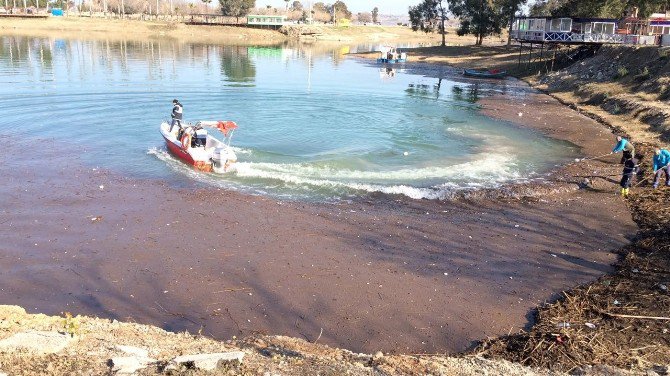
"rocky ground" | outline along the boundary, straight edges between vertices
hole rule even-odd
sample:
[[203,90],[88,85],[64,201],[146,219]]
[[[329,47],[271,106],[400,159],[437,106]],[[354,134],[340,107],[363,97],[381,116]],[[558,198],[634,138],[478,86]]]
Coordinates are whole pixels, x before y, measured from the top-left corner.
[[[506,375],[540,376],[561,375],[558,371],[535,369],[504,361],[491,361],[478,356],[466,356],[455,358],[437,355],[409,355],[359,354],[293,338],[277,336],[255,336],[224,342],[218,342],[199,335],[167,332],[156,327],[80,316],[73,317],[67,313],[60,317],[26,313],[22,308],[15,306],[0,306],[0,374],[15,375],[99,375],[106,374],[127,375],[131,374],[146,375],[369,375]],[[630,375],[637,374],[608,367],[586,367],[579,370],[582,375]]]

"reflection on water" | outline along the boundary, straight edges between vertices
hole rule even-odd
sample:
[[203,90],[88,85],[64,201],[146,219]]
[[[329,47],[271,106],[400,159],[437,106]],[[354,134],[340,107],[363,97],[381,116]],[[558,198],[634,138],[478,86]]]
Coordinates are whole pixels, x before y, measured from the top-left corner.
[[390,79],[395,77],[397,73],[397,70],[394,68],[388,67],[384,67],[386,68],[380,68],[380,77],[384,79]]
[[257,53],[259,49],[253,49],[250,47],[224,47],[221,56],[221,60],[222,74],[226,77],[229,82],[243,84],[252,85],[255,80],[256,72],[255,66],[253,62],[249,57],[250,51]]
[[[413,197],[441,197],[453,189],[487,187],[538,175],[572,152],[571,148],[510,124],[480,116],[475,101],[491,92],[506,92],[507,85],[464,80],[457,71],[448,67],[409,65],[395,69],[345,55],[378,46],[359,46],[287,44],[272,46],[240,46],[179,43],[172,40],[89,40],[0,36],[0,102],[6,110],[0,121],[3,130],[19,124],[28,136],[66,141],[92,152],[84,153],[85,162],[132,176],[160,178],[170,181],[194,180],[207,184],[292,197],[338,197],[370,192],[402,193]],[[168,115],[173,97],[184,103],[186,120],[235,120],[240,126],[233,144],[238,148],[239,162],[233,172],[223,175],[207,175],[194,172],[167,154],[156,127]]]
[[412,96],[421,97],[432,97],[436,99],[440,97],[440,90],[442,83],[442,78],[438,78],[436,84],[410,83],[405,91],[408,95]]

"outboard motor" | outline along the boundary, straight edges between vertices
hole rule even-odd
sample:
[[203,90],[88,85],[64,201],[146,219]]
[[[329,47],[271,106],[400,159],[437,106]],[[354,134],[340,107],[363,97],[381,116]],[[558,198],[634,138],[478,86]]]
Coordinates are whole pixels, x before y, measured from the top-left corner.
[[218,146],[212,154],[212,160],[214,168],[220,171],[226,171],[229,166],[233,163],[237,161],[237,157],[230,147],[223,146]]

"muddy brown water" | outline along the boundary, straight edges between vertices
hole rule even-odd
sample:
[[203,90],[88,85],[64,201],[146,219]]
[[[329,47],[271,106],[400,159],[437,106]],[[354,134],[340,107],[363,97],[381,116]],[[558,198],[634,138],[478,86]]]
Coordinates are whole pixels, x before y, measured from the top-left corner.
[[[529,325],[531,309],[563,290],[611,271],[614,254],[636,231],[624,202],[613,195],[616,188],[611,182],[602,189],[559,193],[530,200],[496,200],[426,201],[380,195],[338,204],[288,202],[216,189],[176,189],[158,181],[130,179],[85,167],[69,149],[45,141],[38,156],[24,153],[23,142],[4,136],[0,164],[2,206],[0,210],[0,303],[21,305],[31,312],[57,313],[68,312],[154,324],[170,330],[199,332],[221,339],[258,332],[307,338],[336,346],[364,352],[456,352],[466,349],[476,340],[514,331]],[[583,146],[587,152],[608,147],[610,134],[603,132]],[[552,112],[539,115],[565,128],[566,121]],[[602,128],[577,114],[576,127]],[[587,168],[614,169],[604,162]],[[516,113],[511,105],[505,116]]]

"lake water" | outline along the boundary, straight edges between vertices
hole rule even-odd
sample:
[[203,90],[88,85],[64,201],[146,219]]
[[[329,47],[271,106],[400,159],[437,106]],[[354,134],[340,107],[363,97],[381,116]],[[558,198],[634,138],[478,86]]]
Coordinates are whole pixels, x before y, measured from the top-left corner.
[[[0,128],[4,134],[63,143],[63,152],[82,153],[82,160],[89,166],[107,169],[127,176],[165,180],[177,185],[195,183],[294,198],[349,198],[372,192],[399,193],[415,198],[442,198],[455,190],[494,187],[504,183],[538,179],[557,164],[574,157],[575,148],[514,125],[480,115],[476,101],[482,95],[506,90],[505,84],[463,80],[457,71],[446,68],[406,69],[387,69],[366,60],[346,56],[352,47],[300,46],[289,45],[272,47],[208,45],[149,40],[140,42],[0,36]],[[233,138],[239,161],[233,171],[222,175],[198,173],[169,155],[158,131],[160,121],[169,117],[172,98],[179,98],[184,106],[186,120],[234,120],[240,125]],[[39,157],[39,147],[30,152]]]

